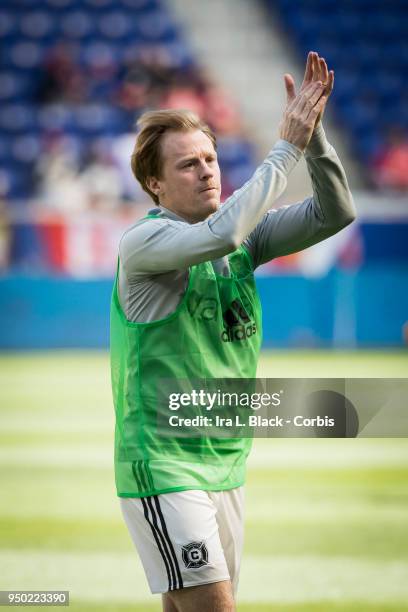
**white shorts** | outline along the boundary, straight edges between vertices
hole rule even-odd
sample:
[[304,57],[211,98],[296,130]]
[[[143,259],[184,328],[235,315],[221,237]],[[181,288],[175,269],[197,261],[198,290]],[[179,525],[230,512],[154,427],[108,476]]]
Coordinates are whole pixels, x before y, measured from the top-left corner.
[[237,590],[243,541],[244,487],[239,487],[231,490],[215,492],[192,490],[163,494],[156,496],[140,498],[120,498],[122,512],[130,534],[141,559],[152,593],[163,593],[177,589],[226,580],[231,580],[235,594]]

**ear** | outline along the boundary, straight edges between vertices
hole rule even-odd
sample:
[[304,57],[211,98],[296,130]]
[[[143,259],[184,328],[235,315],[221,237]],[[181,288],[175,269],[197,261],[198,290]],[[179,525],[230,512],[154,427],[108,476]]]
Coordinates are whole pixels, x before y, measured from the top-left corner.
[[161,192],[161,184],[159,180],[155,177],[147,177],[146,184],[150,191],[156,195],[157,197]]

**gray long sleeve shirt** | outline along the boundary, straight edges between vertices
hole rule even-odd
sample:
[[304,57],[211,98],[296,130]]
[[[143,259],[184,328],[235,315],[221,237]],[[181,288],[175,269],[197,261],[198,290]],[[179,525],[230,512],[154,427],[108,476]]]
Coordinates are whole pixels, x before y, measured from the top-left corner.
[[152,210],[158,217],[129,228],[122,237],[119,248],[119,298],[127,319],[134,322],[148,322],[164,318],[176,309],[186,289],[190,266],[206,261],[212,261],[217,273],[229,275],[227,255],[243,243],[251,254],[256,267],[276,257],[302,250],[334,234],[354,220],[355,209],[343,167],[333,147],[327,141],[323,129],[321,124],[315,131],[305,155],[314,195],[297,204],[270,210],[272,205],[285,189],[288,175],[302,155],[301,151],[287,141],[279,140],[248,182],[228,198],[215,214],[203,222],[191,224],[163,206]]

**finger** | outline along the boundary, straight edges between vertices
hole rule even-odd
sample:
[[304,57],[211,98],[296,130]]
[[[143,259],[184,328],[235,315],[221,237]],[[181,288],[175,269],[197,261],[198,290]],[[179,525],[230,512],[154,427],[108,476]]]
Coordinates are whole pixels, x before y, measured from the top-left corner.
[[302,84],[302,86],[306,85],[309,81],[311,81],[313,76],[312,63],[313,52],[311,50],[308,54],[306,65],[305,72]]
[[306,115],[306,118],[312,109],[318,102],[324,93],[324,85],[319,80],[315,82],[316,87],[310,92],[310,96],[304,96],[302,101],[297,110],[301,115]]
[[315,56],[315,67],[314,65],[315,80],[318,80],[323,81],[322,76],[320,64],[320,57],[318,53],[316,53]]
[[311,52],[310,59],[310,81],[317,81],[318,79],[315,70],[315,62],[316,52]]
[[287,112],[291,112],[295,110],[299,110],[300,107],[303,107],[303,103],[304,99],[310,97],[311,93],[315,90],[317,86],[317,82],[312,81],[302,90],[304,91],[299,91],[298,95],[289,103],[286,109]]
[[316,119],[317,123],[320,120],[322,116],[329,97],[333,89],[334,85],[334,72],[335,71],[331,70],[328,77],[328,82],[324,90],[324,94],[320,100],[319,101],[319,105],[323,103],[323,106],[318,115]]
[[328,75],[328,79],[325,92],[325,95],[329,96],[333,90],[334,86],[334,72],[335,71],[331,70]]
[[330,70],[332,71],[328,72],[328,76],[326,81],[325,84],[325,92],[324,90],[325,95],[330,96],[331,93],[333,89],[334,83],[334,71]]
[[[317,75],[320,77],[320,58],[319,54],[316,54],[315,63],[315,68],[314,68]],[[319,79],[320,81],[320,78]]]
[[314,53],[312,62],[313,76],[316,81],[320,80],[320,74],[319,57],[318,53]]
[[286,87],[287,103],[289,104],[296,96],[295,87],[295,83],[293,77],[289,74],[284,74],[285,89]]
[[328,99],[328,95],[322,95],[315,105],[311,109],[307,117],[307,119],[311,119],[312,120],[317,119],[318,116],[322,114],[325,108]]
[[324,92],[324,85],[319,81],[312,83],[312,87],[302,96],[297,106],[294,110],[301,115],[306,115],[306,117],[309,115],[310,111],[316,104]]
[[325,84],[327,83],[329,74],[328,75],[328,70],[326,62],[324,58],[319,58],[320,76],[320,80]]
[[319,57],[317,53],[313,53],[312,62],[312,68],[313,76],[316,81],[318,80],[319,69],[319,65],[318,58]]

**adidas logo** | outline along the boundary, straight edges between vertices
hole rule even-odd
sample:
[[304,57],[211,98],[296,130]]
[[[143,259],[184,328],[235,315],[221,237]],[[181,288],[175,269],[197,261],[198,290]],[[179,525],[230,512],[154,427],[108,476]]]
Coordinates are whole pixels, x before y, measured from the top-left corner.
[[221,334],[221,338],[223,342],[241,341],[246,339],[257,333],[257,329],[255,324],[251,319],[248,313],[245,309],[242,303],[238,300],[234,300],[230,305],[230,307],[223,313],[223,317],[226,328]]

